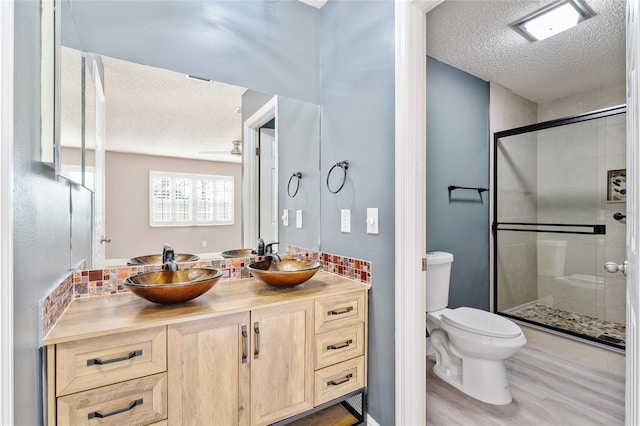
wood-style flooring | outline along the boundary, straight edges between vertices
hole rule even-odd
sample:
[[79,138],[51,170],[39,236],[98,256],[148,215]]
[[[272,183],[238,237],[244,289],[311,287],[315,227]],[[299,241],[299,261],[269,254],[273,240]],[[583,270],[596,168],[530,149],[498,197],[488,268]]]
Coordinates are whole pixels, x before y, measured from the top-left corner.
[[513,399],[511,404],[503,406],[495,406],[481,402],[464,394],[440,379],[433,372],[433,360],[427,358],[427,426],[585,426],[600,425],[607,426],[624,425],[624,378],[582,366],[530,347],[526,346],[506,362],[507,372]]

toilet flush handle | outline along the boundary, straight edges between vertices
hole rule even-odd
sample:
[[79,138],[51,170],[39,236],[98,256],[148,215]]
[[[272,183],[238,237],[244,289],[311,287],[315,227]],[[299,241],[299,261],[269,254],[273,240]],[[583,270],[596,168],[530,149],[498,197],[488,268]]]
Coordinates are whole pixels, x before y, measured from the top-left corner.
[[605,263],[604,267],[607,272],[611,273],[622,272],[625,277],[627,275],[627,271],[628,261],[625,260],[621,265],[614,262],[609,262]]

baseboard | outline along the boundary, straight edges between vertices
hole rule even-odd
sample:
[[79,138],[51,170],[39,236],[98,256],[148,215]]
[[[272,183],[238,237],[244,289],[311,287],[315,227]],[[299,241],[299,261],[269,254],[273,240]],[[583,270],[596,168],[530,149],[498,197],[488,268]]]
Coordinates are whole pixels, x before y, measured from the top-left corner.
[[375,419],[373,419],[368,413],[367,415],[367,426],[380,426]]

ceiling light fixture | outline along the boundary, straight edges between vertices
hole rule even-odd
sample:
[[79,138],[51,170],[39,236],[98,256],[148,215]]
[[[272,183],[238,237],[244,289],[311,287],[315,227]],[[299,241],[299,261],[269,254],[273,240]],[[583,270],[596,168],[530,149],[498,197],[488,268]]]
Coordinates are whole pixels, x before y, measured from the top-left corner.
[[511,24],[512,28],[531,41],[537,41],[542,40],[569,29],[586,20],[596,15],[582,0],[563,0],[551,4]]

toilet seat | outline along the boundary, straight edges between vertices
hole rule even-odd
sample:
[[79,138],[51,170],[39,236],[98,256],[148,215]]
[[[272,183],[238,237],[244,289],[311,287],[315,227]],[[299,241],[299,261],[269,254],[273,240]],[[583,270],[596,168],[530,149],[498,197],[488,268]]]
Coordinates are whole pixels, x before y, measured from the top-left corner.
[[515,338],[521,335],[521,330],[516,324],[509,320],[492,313],[474,308],[464,307],[453,309],[442,314],[442,320],[449,325],[465,331],[486,336],[498,338]]

